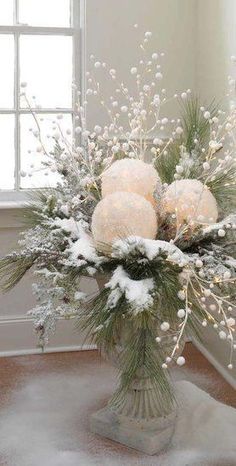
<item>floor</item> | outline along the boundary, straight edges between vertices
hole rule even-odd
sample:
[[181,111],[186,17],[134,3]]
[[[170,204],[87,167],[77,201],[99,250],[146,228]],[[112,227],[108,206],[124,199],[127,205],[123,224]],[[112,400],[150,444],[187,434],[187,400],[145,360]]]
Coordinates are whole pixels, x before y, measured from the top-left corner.
[[[151,457],[144,456],[135,451],[90,433],[88,421],[90,414],[105,405],[115,386],[115,373],[113,368],[101,358],[97,351],[63,353],[0,358],[0,466],[137,466],[236,466],[236,457],[233,452],[233,460],[218,457],[211,461],[202,460],[189,461],[186,455],[184,461],[182,454],[189,455],[185,449],[175,456]],[[203,389],[216,399],[230,406],[236,407],[235,391],[217,372],[212,366],[192,344],[188,343],[185,349],[186,367],[175,370],[174,377],[177,381],[182,378],[189,380]],[[226,430],[235,435],[230,429],[230,413],[225,416],[221,409],[215,419],[223,425],[221,431],[218,435],[218,439],[227,438]],[[217,442],[214,432],[209,436],[209,441],[214,447]],[[232,426],[235,426],[235,416],[233,412]],[[209,413],[217,410],[212,406]],[[207,427],[208,418],[203,421]],[[206,435],[209,433],[205,427]]]
[[[86,364],[95,363],[100,365],[104,363],[97,351],[83,351],[79,352],[51,353],[40,355],[34,355],[0,358],[0,407],[9,401],[12,391],[24,384],[35,376],[42,376],[46,374],[56,373],[60,374],[80,369],[81,370],[86,369]],[[210,377],[212,382],[208,388],[208,393],[218,400],[226,404],[236,407],[236,398],[235,391],[197,349],[191,343],[187,343],[183,354],[186,360],[185,368],[190,370],[203,376]]]

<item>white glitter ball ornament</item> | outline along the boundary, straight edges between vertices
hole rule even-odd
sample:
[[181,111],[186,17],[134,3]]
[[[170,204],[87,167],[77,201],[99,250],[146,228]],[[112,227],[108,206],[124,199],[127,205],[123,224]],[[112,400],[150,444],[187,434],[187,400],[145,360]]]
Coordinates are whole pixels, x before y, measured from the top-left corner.
[[177,226],[179,226],[186,222],[193,226],[199,224],[207,224],[216,223],[218,216],[218,210],[216,201],[214,197],[207,187],[197,180],[191,179],[185,179],[181,180],[178,180],[169,185],[164,195],[163,204],[163,208],[166,213],[175,214]]
[[92,234],[97,245],[101,244],[111,244],[118,239],[125,238],[132,235],[151,239],[155,238],[157,231],[157,219],[156,214],[151,204],[143,197],[135,193],[123,192],[117,192],[107,196],[97,204],[92,217]]
[[104,197],[115,192],[120,191],[132,192],[144,196],[155,208],[156,202],[153,195],[155,190],[160,191],[161,185],[160,179],[155,169],[150,165],[140,160],[128,159],[123,159],[115,162],[102,174],[102,196]]

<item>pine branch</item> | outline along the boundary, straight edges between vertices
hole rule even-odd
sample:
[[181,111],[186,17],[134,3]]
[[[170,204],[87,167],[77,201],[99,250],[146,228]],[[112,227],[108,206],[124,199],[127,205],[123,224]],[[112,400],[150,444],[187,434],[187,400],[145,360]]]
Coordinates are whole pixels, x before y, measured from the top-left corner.
[[[210,132],[210,125],[208,120],[204,117],[203,113],[200,109],[200,103],[198,97],[193,97],[184,101],[180,100],[180,103],[182,110],[181,124],[183,128],[183,133],[180,139],[177,140],[168,146],[167,150],[165,151],[155,160],[154,165],[161,178],[162,182],[170,184],[174,181],[174,175],[176,172],[176,165],[179,164],[181,156],[181,146],[183,146],[191,158],[192,164],[188,171],[187,178],[197,178],[202,171],[202,164],[204,156],[201,150],[204,147],[208,147]],[[217,105],[213,102],[206,108],[210,113],[213,118],[217,113]],[[198,141],[196,145],[196,140]]]
[[54,218],[56,215],[55,211],[56,203],[58,198],[58,194],[57,190],[52,188],[48,189],[44,189],[32,191],[29,195],[29,199],[25,206],[23,210],[22,223],[29,228],[33,228],[38,225],[40,225],[45,222],[45,218]]
[[36,256],[27,256],[21,255],[13,254],[0,259],[0,282],[2,282],[2,291],[6,292],[12,289],[23,277],[26,273],[33,265],[36,259]]
[[[194,150],[196,150],[196,143],[193,141],[197,138],[199,147],[204,147],[208,145],[210,132],[210,126],[209,121],[205,118],[203,113],[200,109],[201,105],[197,96],[193,97],[184,101],[180,100],[180,104],[182,107],[182,125],[184,130],[183,137],[183,142],[186,148],[187,152],[191,153]],[[217,114],[218,106],[214,100],[204,109],[210,112],[212,118]]]
[[[176,241],[176,245],[182,250],[188,253],[198,252],[199,248],[206,247],[208,244],[211,248],[211,244],[223,246],[228,243],[228,238],[235,238],[236,214],[233,214],[228,216],[221,221],[214,224],[196,229],[192,234],[185,237],[181,237]],[[226,235],[221,238],[218,234],[219,229],[222,229],[226,231]]]
[[176,142],[169,145],[167,152],[168,153],[164,152],[159,156],[158,156],[154,163],[155,168],[157,171],[160,177],[162,182],[170,184],[173,181],[175,172],[176,172],[176,166],[179,162],[180,158],[180,142]]
[[213,180],[207,181],[207,185],[212,193],[215,197],[219,206],[224,210],[224,215],[226,210],[233,211],[236,207],[236,165],[234,161],[229,168],[223,169],[215,175]]
[[111,407],[120,408],[125,401],[126,395],[136,377],[141,376],[147,377],[153,385],[157,402],[161,409],[162,413],[168,414],[173,406],[175,402],[174,396],[168,373],[167,371],[163,371],[162,366],[164,355],[158,346],[155,340],[155,333],[148,314],[143,313],[139,322],[131,322],[131,330],[128,337],[122,343],[122,348],[119,357],[120,385],[117,391],[112,398],[110,402]]

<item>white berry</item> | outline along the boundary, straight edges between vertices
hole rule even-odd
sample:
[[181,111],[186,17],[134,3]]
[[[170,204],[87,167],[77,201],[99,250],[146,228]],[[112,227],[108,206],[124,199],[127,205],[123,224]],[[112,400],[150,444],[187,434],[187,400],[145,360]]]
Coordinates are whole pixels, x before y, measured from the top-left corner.
[[224,237],[226,233],[225,230],[221,229],[219,229],[218,232],[218,236],[220,237]]
[[204,113],[204,117],[205,119],[209,119],[210,117],[211,116],[209,111],[205,111]]
[[197,268],[201,268],[203,265],[203,264],[202,260],[198,259],[197,259],[195,263],[195,264]]
[[179,311],[178,309],[177,316],[180,318],[184,318],[186,313],[184,309],[180,309]]
[[163,322],[160,327],[162,331],[166,332],[167,331],[170,329],[170,324],[167,322]]
[[230,271],[226,271],[224,274],[224,279],[230,279],[231,275],[231,272]]
[[185,364],[185,362],[186,362],[184,357],[182,356],[180,356],[178,357],[176,363],[177,361],[177,365],[181,366]]
[[220,331],[219,334],[220,339],[225,340],[227,336],[225,332],[224,331]]
[[210,164],[208,162],[204,162],[203,165],[203,169],[207,171],[208,170],[210,169]]

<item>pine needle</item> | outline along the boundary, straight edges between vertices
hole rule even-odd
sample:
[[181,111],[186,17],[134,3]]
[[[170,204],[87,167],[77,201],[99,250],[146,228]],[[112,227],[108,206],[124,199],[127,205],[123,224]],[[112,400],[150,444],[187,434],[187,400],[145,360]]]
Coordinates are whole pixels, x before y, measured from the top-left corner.
[[154,165],[160,177],[162,182],[170,184],[173,180],[174,175],[176,170],[176,165],[178,164],[180,157],[180,148],[179,143],[172,143],[168,148],[168,149],[167,153],[163,152],[155,161]]
[[[180,100],[180,104],[182,108],[182,115],[181,119],[184,132],[183,135],[183,142],[186,148],[187,152],[191,153],[192,151],[196,149],[196,144],[193,140],[198,139],[198,145],[202,147],[206,146],[209,142],[210,126],[209,121],[204,117],[204,113],[201,109],[201,105],[198,97],[194,96],[193,97],[186,100],[187,101]],[[214,100],[209,105],[205,107],[205,111],[209,111],[212,118],[217,114],[218,106]]]
[[12,289],[23,277],[28,270],[32,267],[34,263],[35,257],[27,257],[19,255],[11,255],[4,258],[0,259],[0,282],[2,282],[2,291],[6,292]]

